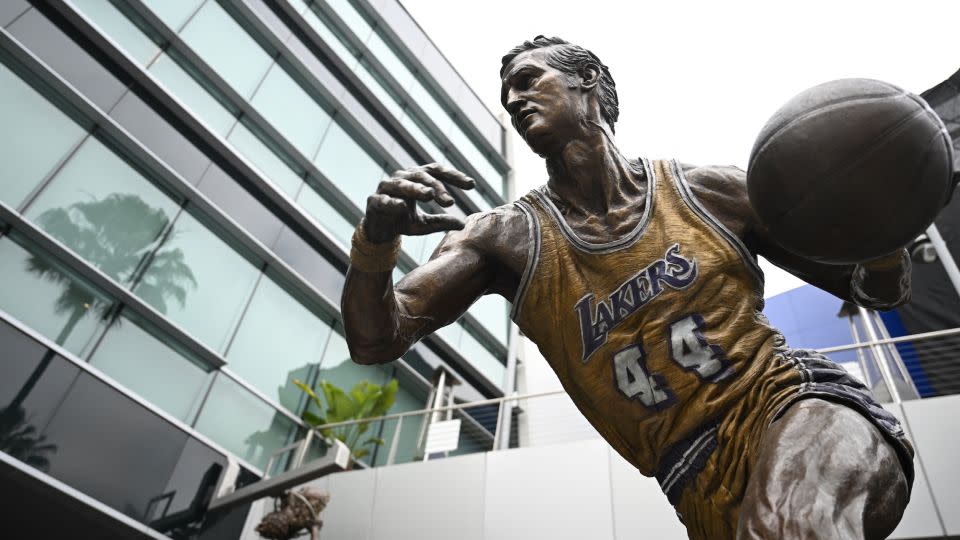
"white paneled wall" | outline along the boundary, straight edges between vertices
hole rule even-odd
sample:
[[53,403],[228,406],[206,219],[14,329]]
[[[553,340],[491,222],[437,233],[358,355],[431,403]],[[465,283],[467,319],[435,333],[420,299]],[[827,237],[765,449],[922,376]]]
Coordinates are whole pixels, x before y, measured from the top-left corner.
[[[686,538],[685,530],[654,480],[641,476],[601,439],[593,438],[560,444],[536,446],[336,474],[311,483],[330,492],[332,500],[323,514],[322,540],[631,540],[643,538],[665,540]],[[951,535],[960,534],[960,468],[956,464],[960,451],[960,395],[904,403],[903,411],[891,405],[892,412],[903,419],[920,452],[912,499],[899,528],[891,538],[926,538],[944,535],[942,521]],[[252,528],[272,506],[263,500],[252,509],[243,540],[258,539]]]

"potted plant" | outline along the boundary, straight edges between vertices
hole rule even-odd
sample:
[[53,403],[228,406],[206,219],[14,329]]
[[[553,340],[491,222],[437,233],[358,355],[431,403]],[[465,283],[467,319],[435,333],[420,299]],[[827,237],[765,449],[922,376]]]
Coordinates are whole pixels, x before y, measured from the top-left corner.
[[[359,382],[348,392],[325,380],[321,380],[316,387],[322,396],[300,381],[295,379],[294,384],[303,390],[322,413],[318,414],[308,409],[304,412],[302,417],[306,423],[315,428],[323,425],[353,420],[374,419],[385,415],[394,404],[398,387],[398,379],[393,379],[381,386],[365,380]],[[373,449],[385,443],[383,438],[367,435],[373,421],[320,429],[321,436],[338,439],[347,446],[351,453],[352,460],[358,460],[370,454]]]

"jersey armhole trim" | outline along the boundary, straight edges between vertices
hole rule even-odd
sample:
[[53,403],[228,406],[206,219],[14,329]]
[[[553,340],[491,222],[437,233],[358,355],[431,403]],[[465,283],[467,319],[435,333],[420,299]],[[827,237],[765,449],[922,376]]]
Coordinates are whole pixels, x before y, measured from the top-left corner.
[[765,282],[764,274],[757,261],[743,242],[714,216],[706,208],[693,193],[680,165],[676,160],[671,160],[671,165],[674,177],[676,178],[681,196],[689,208],[702,219],[716,230],[738,253],[758,282],[762,292]]
[[541,243],[541,235],[540,224],[534,210],[525,201],[516,201],[514,204],[526,215],[528,228],[529,244],[526,264],[511,306],[510,317],[515,323],[518,319],[521,305],[525,297],[526,292],[535,270],[539,262]]

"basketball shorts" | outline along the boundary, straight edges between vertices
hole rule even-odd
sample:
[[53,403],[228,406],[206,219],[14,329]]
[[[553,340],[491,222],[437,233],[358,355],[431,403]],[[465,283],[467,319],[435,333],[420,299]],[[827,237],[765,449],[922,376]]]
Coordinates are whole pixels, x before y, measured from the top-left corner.
[[676,443],[665,453],[655,476],[686,527],[691,539],[722,539],[735,537],[741,501],[766,428],[793,404],[802,399],[819,398],[846,406],[858,412],[877,427],[897,452],[910,487],[914,476],[913,461],[914,451],[897,419],[875,401],[866,387],[843,368],[816,351],[789,349],[778,353],[767,368],[767,372],[746,394],[742,400],[722,417],[707,424],[685,439]]

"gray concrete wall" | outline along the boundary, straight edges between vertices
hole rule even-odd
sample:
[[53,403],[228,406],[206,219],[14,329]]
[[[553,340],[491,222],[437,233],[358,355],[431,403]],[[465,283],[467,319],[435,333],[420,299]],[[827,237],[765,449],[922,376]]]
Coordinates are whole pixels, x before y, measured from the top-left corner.
[[[321,536],[322,540],[563,540],[621,540],[647,538],[666,540],[687,538],[685,532],[655,481],[641,476],[600,438],[583,440],[336,474],[312,483],[331,492],[331,504],[322,514],[325,524]],[[960,395],[911,402],[889,408],[903,420],[918,449],[917,477],[911,502],[900,526],[891,538],[926,538],[960,533],[960,470],[955,463],[960,449]],[[270,508],[263,501],[251,512],[247,530]],[[243,540],[255,540],[257,536],[249,532]]]

